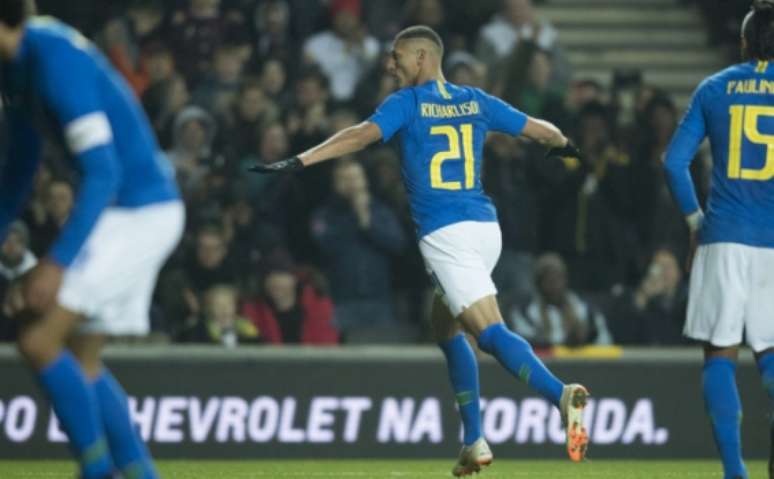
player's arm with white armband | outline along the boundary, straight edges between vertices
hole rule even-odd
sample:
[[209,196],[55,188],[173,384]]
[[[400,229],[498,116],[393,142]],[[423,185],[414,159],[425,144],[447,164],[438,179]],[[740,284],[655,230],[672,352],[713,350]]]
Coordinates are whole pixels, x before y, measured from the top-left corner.
[[71,212],[49,252],[27,276],[24,289],[24,299],[27,307],[38,313],[48,310],[55,302],[65,269],[72,264],[105,208],[113,202],[117,193],[122,172],[115,150],[110,122],[103,109],[98,87],[95,83],[94,66],[86,52],[62,42],[38,62],[36,76],[40,96],[61,126],[70,153],[80,167],[81,174],[78,191]]

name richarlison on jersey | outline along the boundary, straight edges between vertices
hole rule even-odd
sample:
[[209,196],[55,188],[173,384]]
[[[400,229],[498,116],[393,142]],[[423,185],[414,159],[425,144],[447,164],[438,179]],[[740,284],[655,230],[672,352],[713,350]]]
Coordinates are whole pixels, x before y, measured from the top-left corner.
[[475,115],[480,112],[479,102],[475,101],[469,101],[469,102],[447,105],[431,103],[420,103],[421,115],[423,117],[436,118],[452,118]]
[[774,81],[762,79],[747,79],[745,80],[734,80],[728,81],[727,85],[726,94],[774,94]]

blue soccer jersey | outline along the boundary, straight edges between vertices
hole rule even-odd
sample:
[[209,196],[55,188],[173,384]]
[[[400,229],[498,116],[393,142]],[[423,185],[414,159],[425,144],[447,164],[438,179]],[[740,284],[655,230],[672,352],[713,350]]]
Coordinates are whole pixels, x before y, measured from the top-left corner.
[[496,211],[490,199],[483,192],[481,180],[482,151],[487,132],[491,130],[516,135],[520,134],[527,121],[527,116],[506,103],[476,88],[455,85],[437,80],[431,80],[421,85],[402,89],[389,96],[369,119],[381,129],[383,142],[389,141],[397,132],[402,150],[402,174],[409,198],[413,217],[420,238],[446,225],[463,221],[497,221]]
[[76,200],[69,218],[49,253],[50,257],[64,267],[71,264],[105,207],[114,206],[132,208],[179,198],[173,170],[158,146],[144,113],[127,85],[95,47],[77,31],[62,23],[47,17],[34,17],[26,23],[16,58],[2,64],[2,89],[4,110],[9,127],[9,150],[2,173],[0,188],[0,237],[10,221],[17,215],[30,188],[38,164],[41,135],[45,134],[65,147],[81,174]]
[[666,156],[666,169],[672,190],[682,211],[687,214],[697,211],[699,206],[688,168],[703,138],[709,137],[713,160],[712,180],[705,219],[700,234],[701,244],[724,242],[738,243],[759,247],[774,247],[774,66],[766,62],[749,62],[732,66],[704,80],[696,90],[690,105],[672,140]]

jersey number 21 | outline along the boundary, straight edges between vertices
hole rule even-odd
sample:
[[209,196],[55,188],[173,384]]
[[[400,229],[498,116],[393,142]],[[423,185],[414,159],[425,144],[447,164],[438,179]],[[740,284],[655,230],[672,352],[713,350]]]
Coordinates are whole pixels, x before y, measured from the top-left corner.
[[[461,158],[460,151],[460,143],[458,131],[454,126],[448,125],[442,125],[440,126],[433,126],[430,130],[430,135],[444,135],[448,138],[449,150],[438,152],[431,158],[430,171],[431,187],[435,189],[454,190],[459,190],[463,189],[462,181],[445,181],[442,176],[442,163],[448,160],[457,160]],[[462,137],[462,150],[464,157],[464,189],[473,189],[475,184],[475,175],[473,145],[473,125],[468,123],[460,125],[459,130]]]

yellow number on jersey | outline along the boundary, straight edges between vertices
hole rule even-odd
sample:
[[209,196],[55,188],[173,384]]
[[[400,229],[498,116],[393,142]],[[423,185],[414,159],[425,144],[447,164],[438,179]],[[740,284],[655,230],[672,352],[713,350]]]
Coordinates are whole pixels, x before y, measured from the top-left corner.
[[[460,155],[459,136],[456,127],[449,125],[431,127],[430,135],[446,135],[449,145],[449,149],[435,154],[432,158],[430,167],[431,185],[433,189],[456,190],[462,190],[462,185],[460,181],[444,181],[442,174],[442,165],[444,161],[451,160],[460,159]],[[465,175],[465,189],[472,189],[475,184],[475,177],[473,146],[473,131],[472,124],[462,124],[459,129],[462,135]]]
[[[734,105],[729,108],[731,117],[729,139],[729,153],[727,174],[729,178],[746,180],[767,181],[774,178],[774,135],[760,133],[757,125],[759,116],[774,117],[774,107],[751,105]],[[765,165],[760,169],[741,168],[741,154],[743,137],[753,143],[767,145]]]

